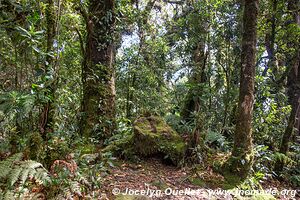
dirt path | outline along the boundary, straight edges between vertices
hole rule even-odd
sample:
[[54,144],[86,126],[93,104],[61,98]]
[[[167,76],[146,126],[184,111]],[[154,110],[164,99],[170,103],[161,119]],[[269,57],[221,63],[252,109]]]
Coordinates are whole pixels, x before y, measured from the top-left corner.
[[149,159],[151,160],[143,161],[138,164],[121,163],[121,165],[112,169],[110,175],[105,178],[102,188],[102,194],[105,190],[106,196],[111,200],[117,197],[111,193],[125,193],[130,191],[131,193],[145,191],[148,197],[153,196],[149,199],[152,199],[192,200],[217,199],[233,199],[230,197],[220,196],[212,198],[205,187],[196,186],[190,182],[190,172],[186,169],[179,169],[173,166],[165,165],[161,163],[159,159]]

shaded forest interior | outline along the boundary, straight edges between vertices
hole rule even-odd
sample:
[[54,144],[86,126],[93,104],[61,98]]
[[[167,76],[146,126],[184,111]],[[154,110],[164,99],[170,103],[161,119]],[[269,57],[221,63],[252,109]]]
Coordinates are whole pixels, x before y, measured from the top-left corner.
[[[13,0],[0,0],[0,199],[142,199],[300,199],[300,0],[239,0],[235,1],[205,0]],[[196,195],[172,193],[168,195],[168,191],[188,189],[198,190]],[[274,189],[275,193],[268,192],[245,194],[244,191],[265,190]],[[142,190],[153,191],[164,191],[164,194],[143,193]],[[219,189],[227,192],[220,194],[208,192]]]

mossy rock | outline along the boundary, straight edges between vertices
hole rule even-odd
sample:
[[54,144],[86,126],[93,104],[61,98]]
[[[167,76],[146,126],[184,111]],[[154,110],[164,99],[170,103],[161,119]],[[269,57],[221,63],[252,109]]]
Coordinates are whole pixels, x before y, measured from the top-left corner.
[[177,132],[174,131],[161,117],[152,115],[143,116],[136,119],[133,126],[134,134],[133,141],[136,152],[140,155],[144,157],[150,157],[156,155],[162,155],[166,159],[170,160],[174,165],[179,165],[184,156],[186,149],[186,144]]

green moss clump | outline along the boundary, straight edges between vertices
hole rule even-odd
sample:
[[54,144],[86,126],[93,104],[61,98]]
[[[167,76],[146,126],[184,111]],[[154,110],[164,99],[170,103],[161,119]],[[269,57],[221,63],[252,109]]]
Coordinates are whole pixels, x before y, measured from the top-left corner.
[[226,190],[235,188],[242,183],[242,182],[241,178],[237,175],[231,174],[233,173],[229,173],[226,171],[222,173],[224,174],[223,175],[225,179],[225,182],[223,184],[223,188],[226,189]]
[[135,122],[133,127],[134,131],[134,135],[133,139],[135,148],[137,153],[143,156],[152,156],[156,154],[162,154],[165,159],[169,159],[173,164],[178,165],[183,158],[186,150],[186,144],[180,136],[169,126],[167,124],[161,117],[157,116],[150,115],[145,117],[139,117]]
[[44,157],[44,142],[42,137],[38,132],[34,132],[29,135],[28,146],[28,147],[25,151],[27,155],[28,153],[29,159],[34,160],[41,161],[41,158]]
[[95,145],[93,144],[86,143],[84,144],[79,145],[75,148],[80,152],[81,155],[88,154],[92,154],[97,153],[97,150]]
[[206,187],[207,186],[205,181],[199,178],[191,178],[193,177],[189,178],[189,181],[194,185],[202,187]]
[[148,115],[140,117],[134,122],[133,127],[133,132],[122,135],[116,135],[115,138],[111,138],[112,140],[109,145],[104,148],[101,152],[111,152],[115,155],[127,159],[134,160],[138,157],[149,157],[159,155],[161,156],[175,165],[179,165],[184,157],[187,146],[186,144],[177,132],[176,132],[159,116]]
[[253,161],[254,156],[253,151],[248,151],[250,152],[245,152],[241,155],[239,157],[231,156],[226,160],[218,170],[225,178],[228,183],[233,187],[240,184],[242,182],[249,176],[249,174]]

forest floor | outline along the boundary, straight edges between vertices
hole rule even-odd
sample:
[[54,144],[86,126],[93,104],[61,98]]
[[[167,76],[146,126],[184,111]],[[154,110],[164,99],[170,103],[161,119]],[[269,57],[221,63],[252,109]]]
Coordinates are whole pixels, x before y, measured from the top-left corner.
[[[101,199],[132,200],[130,199],[141,200],[153,199],[156,200],[193,200],[234,199],[275,199],[268,195],[256,195],[256,198],[251,197],[247,198],[241,198],[241,196],[230,193],[224,193],[220,186],[224,182],[224,178],[221,175],[214,173],[212,169],[208,167],[200,172],[195,173],[195,170],[188,168],[181,169],[173,166],[163,164],[159,159],[153,158],[137,163],[133,163],[122,161],[110,171],[109,175],[105,177],[101,189]],[[278,182],[266,183],[266,188],[271,187],[278,190],[283,189],[284,186]],[[276,199],[300,199],[300,197],[290,198],[290,195],[282,196],[276,196]]]
[[[181,169],[174,166],[162,164],[160,160],[155,158],[150,158],[152,159],[142,161],[137,164],[133,163],[124,162],[119,166],[112,169],[110,175],[105,178],[104,183],[102,190],[104,189],[109,199],[115,199],[117,193],[123,194],[125,195],[127,190],[127,195],[134,191],[148,191],[148,195],[153,197],[150,199],[192,199],[190,200],[199,199],[208,199],[208,194],[202,186],[198,186],[191,183],[192,178],[188,169]],[[200,195],[176,195],[175,192],[186,189],[195,190],[199,189]],[[164,192],[168,193],[174,192],[175,195],[165,195]],[[150,192],[156,192],[152,196]],[[155,191],[161,191],[161,194],[160,194]],[[119,194],[117,198],[121,198]]]

